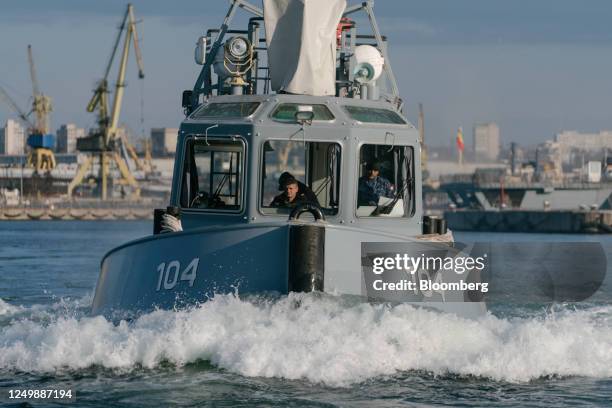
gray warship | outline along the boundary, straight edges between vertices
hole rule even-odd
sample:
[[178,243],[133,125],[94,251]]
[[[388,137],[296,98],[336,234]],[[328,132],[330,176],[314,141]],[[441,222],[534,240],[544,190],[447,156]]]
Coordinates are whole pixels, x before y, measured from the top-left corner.
[[[92,314],[110,314],[118,310],[147,311],[156,308],[172,308],[202,302],[219,293],[257,294],[317,291],[368,298],[362,267],[362,242],[424,243],[437,235],[423,235],[423,220],[419,132],[402,114],[403,106],[387,52],[386,38],[381,35],[370,0],[347,6],[346,0],[264,0],[262,9],[243,0],[232,0],[220,29],[211,29],[196,41],[195,62],[203,66],[192,90],[183,91],[182,103],[186,116],[180,126],[169,208],[156,211],[153,235],[121,245],[104,256],[92,306]],[[372,162],[380,163],[380,172],[396,187],[393,196],[378,203],[359,202],[359,180]],[[271,205],[279,193],[279,178],[287,172],[316,196],[317,205],[307,201],[291,208]],[[465,316],[478,316],[487,311],[483,303],[432,297],[428,299],[417,293],[407,300]],[[246,29],[229,29],[237,11],[250,13]],[[362,13],[369,34],[362,34],[353,14]]]

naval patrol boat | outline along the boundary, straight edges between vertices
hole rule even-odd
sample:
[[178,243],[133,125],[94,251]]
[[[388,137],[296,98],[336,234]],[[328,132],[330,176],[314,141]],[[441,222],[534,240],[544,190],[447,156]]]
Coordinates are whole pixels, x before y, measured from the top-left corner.
[[[104,256],[92,306],[92,314],[111,314],[116,310],[148,311],[154,308],[170,308],[202,302],[219,293],[257,294],[317,291],[370,298],[362,265],[362,243],[424,243],[419,133],[402,113],[403,106],[387,52],[387,38],[381,35],[370,0],[351,5],[344,0],[264,0],[261,8],[244,0],[232,0],[220,29],[210,29],[196,42],[195,61],[203,66],[192,90],[183,91],[182,103],[186,116],[179,129],[170,204],[166,210],[156,210],[153,235],[118,246]],[[393,194],[376,202],[363,202],[359,196],[359,182],[373,162],[394,188]],[[467,316],[480,315],[485,309],[483,303],[414,294],[407,300]],[[317,199],[286,207],[271,204],[279,194],[279,179],[284,175],[299,180],[299,189],[308,189]],[[251,14],[244,29],[229,29],[238,10]],[[367,32],[353,19],[356,12],[361,14]]]

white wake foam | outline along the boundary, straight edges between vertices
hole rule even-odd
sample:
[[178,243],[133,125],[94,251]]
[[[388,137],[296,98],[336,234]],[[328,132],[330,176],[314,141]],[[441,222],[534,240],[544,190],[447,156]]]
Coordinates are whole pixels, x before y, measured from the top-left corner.
[[514,382],[520,382],[551,375],[572,376],[612,377],[612,307],[586,311],[568,311],[544,317],[509,320],[489,316],[477,321],[464,320],[455,316],[402,306],[391,308],[383,305],[349,304],[339,298],[299,294],[277,301],[244,301],[229,295],[219,296],[197,308],[180,312],[157,311],[143,316],[130,324],[123,322],[116,326],[102,317],[72,318],[61,317],[47,324],[29,320],[17,320],[0,330],[0,369],[39,372],[85,368],[93,365],[127,369],[138,366],[153,368],[165,361],[180,365],[203,359],[228,370],[247,376],[281,377],[288,379],[305,379],[334,386],[344,386],[378,376],[409,370],[425,370],[438,374],[473,375]]
[[17,306],[14,306],[8,303],[7,303],[0,298],[0,316],[8,316],[12,315],[21,310],[21,308]]

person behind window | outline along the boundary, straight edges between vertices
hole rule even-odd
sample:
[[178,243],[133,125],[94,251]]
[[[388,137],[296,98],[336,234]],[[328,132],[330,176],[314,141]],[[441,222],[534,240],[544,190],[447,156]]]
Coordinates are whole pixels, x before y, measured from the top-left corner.
[[380,175],[380,164],[376,162],[370,162],[367,166],[367,175],[363,176],[359,179],[358,192],[358,206],[377,206],[379,202],[380,197],[392,198],[394,194],[394,187],[388,180]]
[[287,172],[283,172],[279,178],[278,182],[279,184],[278,190],[283,192],[275,197],[271,205],[273,207],[283,207],[286,205],[279,205],[277,204],[287,202],[287,198],[286,185],[289,180],[293,180],[297,183],[298,187],[298,191],[297,196],[304,202],[308,202],[320,207],[320,204],[316,196],[312,190],[306,185],[295,178],[291,173]]
[[[293,208],[300,204],[307,203],[314,204],[319,206],[318,200],[314,196],[314,201],[304,192],[300,190],[300,182],[291,176],[283,178],[283,193],[276,196],[270,205],[271,207],[284,208]],[[312,197],[315,194],[311,190]],[[280,185],[280,178],[279,183]]]

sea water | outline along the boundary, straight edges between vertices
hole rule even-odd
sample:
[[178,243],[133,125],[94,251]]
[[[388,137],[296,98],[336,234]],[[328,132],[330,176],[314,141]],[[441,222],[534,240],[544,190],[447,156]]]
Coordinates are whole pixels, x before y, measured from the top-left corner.
[[[323,294],[294,294],[280,298],[221,295],[197,307],[179,311],[155,311],[128,322],[112,322],[88,315],[102,255],[113,246],[150,233],[150,223],[121,221],[29,222],[0,222],[0,388],[5,402],[8,389],[41,389],[47,387],[70,389],[76,393],[75,406],[363,406],[419,406],[442,405],[483,406],[599,406],[612,405],[612,289],[608,278],[594,299],[580,304],[528,305],[510,302],[495,305],[487,316],[475,321],[404,305],[368,304],[347,297]],[[601,242],[610,257],[612,238],[605,236],[501,234],[457,234],[457,241],[516,242],[545,240]],[[33,406],[53,406],[54,401],[37,402]]]

